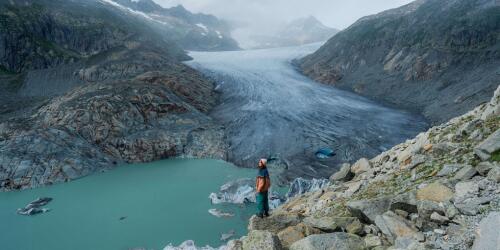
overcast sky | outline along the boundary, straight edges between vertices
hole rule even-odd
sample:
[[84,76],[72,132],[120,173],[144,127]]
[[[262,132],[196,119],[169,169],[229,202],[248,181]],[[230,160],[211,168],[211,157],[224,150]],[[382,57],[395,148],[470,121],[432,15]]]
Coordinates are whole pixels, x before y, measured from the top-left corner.
[[253,33],[258,32],[266,33],[285,22],[295,19],[312,15],[328,26],[339,29],[346,28],[361,17],[404,5],[412,1],[410,0],[153,0],[165,7],[169,7],[181,4],[191,11],[212,14],[230,21],[236,21],[247,25],[247,32]]

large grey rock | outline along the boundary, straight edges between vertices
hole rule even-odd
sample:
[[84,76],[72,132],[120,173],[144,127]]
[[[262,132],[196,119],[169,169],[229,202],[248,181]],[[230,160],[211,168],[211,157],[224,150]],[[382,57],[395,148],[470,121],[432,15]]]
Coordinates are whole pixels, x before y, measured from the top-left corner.
[[352,179],[354,175],[353,174],[350,170],[351,170],[350,164],[346,163],[343,163],[339,171],[335,173],[329,178],[331,182],[336,181],[348,181]]
[[442,177],[451,175],[455,173],[459,170],[463,168],[465,166],[461,164],[445,164],[441,170],[439,170],[438,174],[437,172],[437,176]]
[[278,237],[270,232],[261,230],[254,230],[249,232],[247,236],[242,240],[242,250],[278,250],[282,249],[282,247],[278,238]]
[[450,200],[453,196],[453,192],[451,189],[444,185],[438,182],[435,182],[417,190],[417,192],[416,196],[417,200],[427,200],[437,202],[442,202],[448,200]]
[[469,165],[465,165],[467,166],[464,166],[455,174],[454,179],[456,180],[460,180],[464,181],[470,179],[475,175],[477,174],[477,170],[471,166]]
[[476,169],[480,175],[485,176],[486,176],[491,169],[496,166],[491,162],[484,161],[486,162],[484,162],[479,163],[476,167]]
[[481,117],[482,120],[486,120],[492,117],[496,117],[500,116],[500,87],[498,87],[494,93],[494,95],[489,103],[487,103],[485,109],[482,114]]
[[487,178],[490,180],[494,181],[498,183],[500,182],[500,167],[498,166],[494,166],[488,173]]
[[448,217],[440,215],[439,213],[435,212],[433,212],[430,217],[431,220],[440,224],[442,224],[449,221]]
[[303,223],[301,223],[295,226],[291,226],[279,232],[277,235],[281,243],[284,248],[289,248],[291,244],[295,243],[295,242],[313,234],[318,234],[322,233],[320,230],[312,227]]
[[403,250],[421,250],[425,249],[425,246],[412,237],[399,237],[395,240],[394,244],[394,248],[398,250],[400,249]]
[[498,129],[493,133],[492,133],[489,137],[474,148],[474,153],[477,155],[484,161],[488,160],[491,156],[491,154],[499,150],[500,150],[500,129]]
[[351,250],[358,249],[360,250],[365,249],[365,244],[361,237],[351,234],[338,232],[336,233],[326,234],[312,235],[305,238],[301,240],[296,242],[290,246],[290,250]]
[[351,172],[355,174],[356,175],[358,175],[367,171],[371,169],[371,165],[368,159],[364,158],[361,158],[351,166]]
[[347,230],[349,226],[354,225],[359,225],[360,223],[358,218],[354,217],[321,217],[317,218],[313,217],[307,217],[302,221],[307,225],[319,229],[325,232],[343,231]]
[[500,250],[500,232],[499,228],[500,222],[500,212],[491,212],[488,216],[481,220],[478,230],[475,232],[477,233],[476,238],[472,247],[472,250]]
[[274,213],[270,216],[263,219],[256,216],[252,216],[249,222],[248,229],[249,231],[256,230],[265,230],[269,231],[273,233],[277,233],[282,230],[290,226],[296,225],[300,223],[302,219],[299,215],[295,214],[287,213],[281,212],[283,213]]
[[416,192],[405,192],[407,193],[400,194],[393,198],[392,199],[390,209],[393,211],[400,210],[405,211],[408,213],[417,213],[417,205]]
[[468,215],[476,215],[479,211],[479,206],[488,203],[495,197],[491,196],[479,196],[479,183],[475,181],[468,181],[466,182],[460,182],[456,184],[455,188],[454,205],[458,208],[461,213]]
[[348,209],[351,213],[353,215],[357,217],[362,221],[372,223],[374,222],[376,217],[384,213],[389,210],[391,203],[391,199],[388,197],[382,197],[368,200],[361,200],[348,202],[347,205]]
[[414,239],[419,239],[422,237],[419,233],[417,228],[409,221],[397,215],[390,210],[382,215],[378,215],[375,220],[375,224],[382,232],[386,236],[389,241],[394,242],[397,238],[402,237],[410,237]]

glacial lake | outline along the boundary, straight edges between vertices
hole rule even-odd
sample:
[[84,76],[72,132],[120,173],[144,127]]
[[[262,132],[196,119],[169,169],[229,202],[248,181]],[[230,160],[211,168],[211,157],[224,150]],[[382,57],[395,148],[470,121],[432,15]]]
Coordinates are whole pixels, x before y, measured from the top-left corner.
[[[244,177],[254,177],[256,169],[239,168],[220,160],[201,160],[173,159],[144,164],[133,164],[122,166],[110,171],[93,175],[67,183],[29,190],[0,193],[0,250],[71,250],[130,249],[136,248],[155,249],[162,249],[169,244],[178,245],[186,240],[194,240],[198,246],[209,245],[215,247],[222,245],[221,234],[234,230],[237,238],[246,233],[249,218],[255,211],[255,205],[219,204],[214,206],[208,197],[213,192],[218,192],[221,186],[229,181]],[[50,212],[33,216],[24,216],[16,214],[16,210],[39,197],[50,197],[54,200],[45,206]],[[207,211],[214,208],[235,214],[235,216],[218,218]]]

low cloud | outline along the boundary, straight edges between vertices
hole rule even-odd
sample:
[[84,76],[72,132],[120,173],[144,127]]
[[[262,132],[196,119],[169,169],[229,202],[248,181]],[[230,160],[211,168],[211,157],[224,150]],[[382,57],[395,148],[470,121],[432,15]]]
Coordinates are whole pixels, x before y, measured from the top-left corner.
[[268,34],[269,32],[273,32],[276,27],[291,20],[312,15],[316,17],[327,26],[339,29],[344,29],[353,23],[358,19],[364,16],[377,13],[388,9],[398,7],[411,2],[411,0],[300,0],[153,0],[166,8],[180,4],[185,6],[189,10],[195,12],[201,12],[214,15],[241,25],[240,30],[236,32],[238,36],[253,35],[252,33]]

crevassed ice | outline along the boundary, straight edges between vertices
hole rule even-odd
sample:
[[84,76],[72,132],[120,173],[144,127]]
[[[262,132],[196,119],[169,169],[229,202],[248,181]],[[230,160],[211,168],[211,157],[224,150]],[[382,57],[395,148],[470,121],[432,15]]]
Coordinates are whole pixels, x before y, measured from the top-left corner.
[[288,192],[286,196],[288,200],[289,199],[302,194],[319,190],[325,187],[329,184],[329,180],[327,179],[314,179],[308,180],[301,178],[296,178],[290,185],[290,187]]

